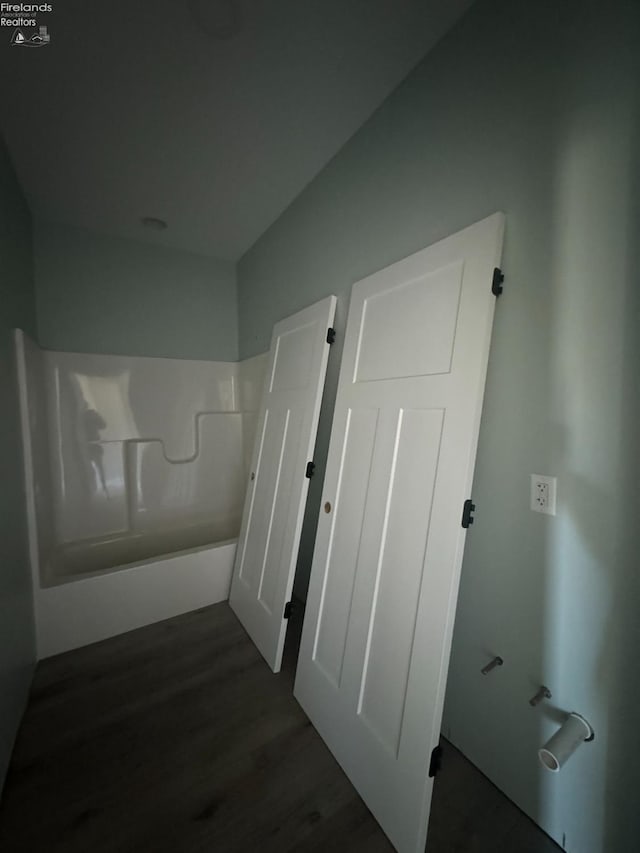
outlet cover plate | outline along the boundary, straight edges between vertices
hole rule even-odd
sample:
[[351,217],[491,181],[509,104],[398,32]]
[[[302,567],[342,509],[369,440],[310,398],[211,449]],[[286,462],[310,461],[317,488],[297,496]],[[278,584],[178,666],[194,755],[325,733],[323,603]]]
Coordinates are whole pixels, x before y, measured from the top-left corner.
[[555,516],[556,514],[556,502],[557,478],[552,476],[536,474],[531,474],[530,501],[530,508],[532,511]]

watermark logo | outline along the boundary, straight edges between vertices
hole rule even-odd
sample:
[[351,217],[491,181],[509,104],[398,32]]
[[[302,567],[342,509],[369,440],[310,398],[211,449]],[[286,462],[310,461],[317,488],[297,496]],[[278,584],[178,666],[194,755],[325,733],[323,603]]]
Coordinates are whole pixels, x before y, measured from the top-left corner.
[[48,34],[46,26],[40,26],[37,34],[25,34],[20,28],[16,28],[11,39],[11,45],[21,47],[41,47],[50,43],[50,35]]
[[42,25],[36,16],[52,12],[52,5],[48,3],[35,3],[37,4],[0,2],[0,27],[5,27],[13,29],[9,44],[16,47],[41,47],[50,44],[50,35],[46,26]]

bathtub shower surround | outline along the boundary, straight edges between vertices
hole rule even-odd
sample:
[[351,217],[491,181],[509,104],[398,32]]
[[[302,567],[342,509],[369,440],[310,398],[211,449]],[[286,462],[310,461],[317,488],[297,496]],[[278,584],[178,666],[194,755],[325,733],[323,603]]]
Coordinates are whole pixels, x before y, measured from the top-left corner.
[[[76,633],[84,638],[96,619],[103,624],[96,639],[155,620],[146,603],[142,615],[135,600],[162,599],[162,583],[179,609],[161,606],[159,619],[207,603],[226,597],[243,502],[264,366],[264,356],[241,363],[148,358],[42,351],[22,333],[16,333],[26,451],[27,480],[30,485],[31,549],[35,586],[40,599],[39,638],[50,636],[40,654],[61,650],[59,641],[51,639],[67,608]],[[201,553],[229,543],[215,584],[207,586],[207,566],[214,561]],[[86,608],[138,613],[130,619],[86,612]],[[195,572],[193,595],[185,595],[188,566]],[[73,632],[67,631],[62,645],[69,648]],[[85,584],[72,592],[63,588],[75,583]],[[125,570],[131,578],[114,578]]]
[[47,415],[44,358],[44,352],[21,330],[15,330],[16,358],[26,491],[26,503],[29,540],[29,555],[34,593],[39,586],[41,577],[50,573],[50,562],[55,540],[53,517],[51,469],[49,453],[49,428]]
[[51,576],[44,581],[54,582],[64,575],[95,571],[209,543],[232,539],[237,535],[242,504],[244,479],[242,443],[243,425],[237,397],[237,369],[234,363],[175,360],[51,352],[43,355],[50,416],[50,438],[56,541],[51,560]]

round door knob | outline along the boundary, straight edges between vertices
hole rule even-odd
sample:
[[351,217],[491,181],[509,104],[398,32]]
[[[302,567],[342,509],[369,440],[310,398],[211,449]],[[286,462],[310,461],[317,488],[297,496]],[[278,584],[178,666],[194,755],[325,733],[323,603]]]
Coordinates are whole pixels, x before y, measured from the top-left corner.
[[331,503],[327,501],[324,505],[324,510],[327,514],[331,512],[332,508],[332,507]]

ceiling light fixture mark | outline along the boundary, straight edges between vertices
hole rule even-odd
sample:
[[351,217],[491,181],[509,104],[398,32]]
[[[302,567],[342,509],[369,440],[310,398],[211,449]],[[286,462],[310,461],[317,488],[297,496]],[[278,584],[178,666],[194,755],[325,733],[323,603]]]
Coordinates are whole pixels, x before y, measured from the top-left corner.
[[166,221],[160,218],[155,217],[151,216],[145,216],[140,218],[141,224],[146,228],[157,231],[163,231],[167,229],[168,225]]

